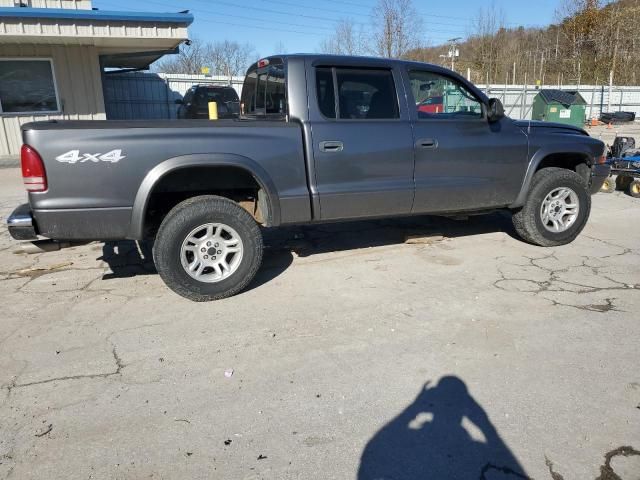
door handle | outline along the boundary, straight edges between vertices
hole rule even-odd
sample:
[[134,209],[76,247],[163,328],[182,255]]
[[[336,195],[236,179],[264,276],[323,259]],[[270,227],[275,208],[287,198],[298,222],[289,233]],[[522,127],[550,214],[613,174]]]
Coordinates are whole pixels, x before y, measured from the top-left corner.
[[324,142],[320,142],[320,150],[323,152],[340,152],[343,150],[344,146],[342,142],[338,141],[322,141]]
[[438,147],[438,143],[436,139],[421,139],[416,142],[417,147],[425,149],[434,149]]

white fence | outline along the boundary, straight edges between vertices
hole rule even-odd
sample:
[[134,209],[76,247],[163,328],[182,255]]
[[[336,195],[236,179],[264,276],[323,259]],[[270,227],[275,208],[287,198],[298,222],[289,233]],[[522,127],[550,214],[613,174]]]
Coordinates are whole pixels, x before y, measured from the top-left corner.
[[[561,89],[567,91],[578,91],[586,102],[586,113],[587,119],[599,117],[602,112],[608,112],[627,111],[636,113],[636,117],[640,119],[640,86],[611,87],[611,93],[608,86],[590,85],[562,85]],[[495,97],[501,100],[508,116],[520,119],[530,119],[533,101],[539,90],[533,85],[490,85],[487,90],[487,85],[477,85],[490,97]],[[558,89],[558,85],[543,85],[539,89]]]
[[[232,85],[240,95],[244,77],[206,77],[201,75],[138,73],[106,74],[104,78],[104,88],[107,119],[159,119],[176,118],[177,106],[174,100],[182,98],[187,89],[196,84]],[[609,86],[591,85],[562,85],[563,90],[579,92],[587,103],[586,112],[587,118],[598,117],[601,112],[632,111],[640,119],[640,86],[621,87],[613,86],[610,91]],[[531,117],[531,111],[533,100],[539,90],[533,85],[482,85],[478,85],[488,96],[500,98],[508,115],[513,118],[527,119]],[[539,88],[558,88],[558,85],[546,85]]]

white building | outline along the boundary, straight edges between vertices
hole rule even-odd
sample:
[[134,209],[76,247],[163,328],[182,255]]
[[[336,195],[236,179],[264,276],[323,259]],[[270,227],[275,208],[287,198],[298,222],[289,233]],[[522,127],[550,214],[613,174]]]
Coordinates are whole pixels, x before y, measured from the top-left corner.
[[187,27],[194,21],[190,13],[153,13],[104,11],[92,9],[91,0],[0,0],[0,161],[16,157],[21,146],[20,125],[33,121],[56,119],[106,119],[102,81],[105,68],[143,69],[163,55],[176,52],[179,45],[187,39]]

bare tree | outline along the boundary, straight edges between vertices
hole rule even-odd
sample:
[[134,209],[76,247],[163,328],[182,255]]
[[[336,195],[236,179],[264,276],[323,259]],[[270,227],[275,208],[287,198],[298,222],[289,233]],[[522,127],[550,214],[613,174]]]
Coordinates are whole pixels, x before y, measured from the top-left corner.
[[241,44],[235,41],[224,40],[208,46],[207,51],[207,58],[211,65],[213,74],[222,75],[229,77],[243,75],[255,56],[253,47],[247,44]]
[[208,67],[213,75],[222,75],[230,77],[243,75],[246,69],[256,56],[253,47],[249,45],[227,40],[213,43],[205,43],[198,39],[194,39],[181,46],[179,54],[165,57],[154,66],[155,71],[167,73],[194,74],[202,74],[202,67]]
[[351,19],[342,19],[336,25],[335,31],[333,35],[325,40],[321,43],[320,50],[324,53],[343,55],[363,55],[367,53],[369,49],[367,45],[367,41],[366,36],[362,28],[358,28]]
[[504,12],[492,3],[487,9],[481,8],[474,19],[473,23],[474,33],[470,38],[475,50],[475,66],[482,73],[481,80],[490,82],[496,78],[498,74],[498,60],[501,55],[505,43],[502,38],[504,31]]
[[164,57],[154,66],[154,70],[165,73],[194,74],[201,74],[201,68],[207,65],[207,52],[208,46],[199,39],[195,38],[179,46],[179,54]]
[[422,22],[413,5],[412,0],[379,0],[372,12],[373,44],[375,53],[380,56],[394,58],[402,58],[411,50],[420,46],[423,27]]

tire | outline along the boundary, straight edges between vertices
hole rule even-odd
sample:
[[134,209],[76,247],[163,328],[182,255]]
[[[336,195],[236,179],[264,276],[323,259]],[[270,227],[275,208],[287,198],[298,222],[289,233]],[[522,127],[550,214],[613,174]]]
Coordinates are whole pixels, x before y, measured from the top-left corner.
[[[591,205],[591,197],[584,179],[574,171],[560,168],[550,167],[537,171],[532,180],[528,196],[523,207],[512,215],[515,230],[524,240],[536,245],[548,247],[562,245],[570,243],[577,237],[584,227],[589,217]],[[548,229],[543,222],[543,204],[549,196],[553,202],[557,201],[550,197],[553,192],[571,190],[570,200],[562,200],[569,203],[577,202],[577,212],[572,216],[568,214],[561,219],[568,226],[562,231],[549,231],[557,223],[551,220],[547,220]],[[564,213],[563,207],[557,206],[560,210],[552,215]],[[556,207],[549,209],[553,212]]]
[[616,189],[619,190],[623,191],[627,190],[629,186],[633,179],[634,178],[627,175],[618,175],[616,178]]
[[167,286],[176,293],[190,300],[199,302],[216,300],[235,295],[244,289],[254,277],[262,262],[263,246],[261,231],[255,220],[247,211],[231,200],[217,196],[208,195],[190,198],[175,206],[164,218],[157,233],[153,247],[153,257],[158,273]]
[[615,191],[616,187],[616,183],[613,177],[609,176],[604,181],[600,189],[601,192],[606,193],[611,193]]
[[635,198],[640,198],[640,179],[634,179],[629,183],[628,188],[628,194]]

